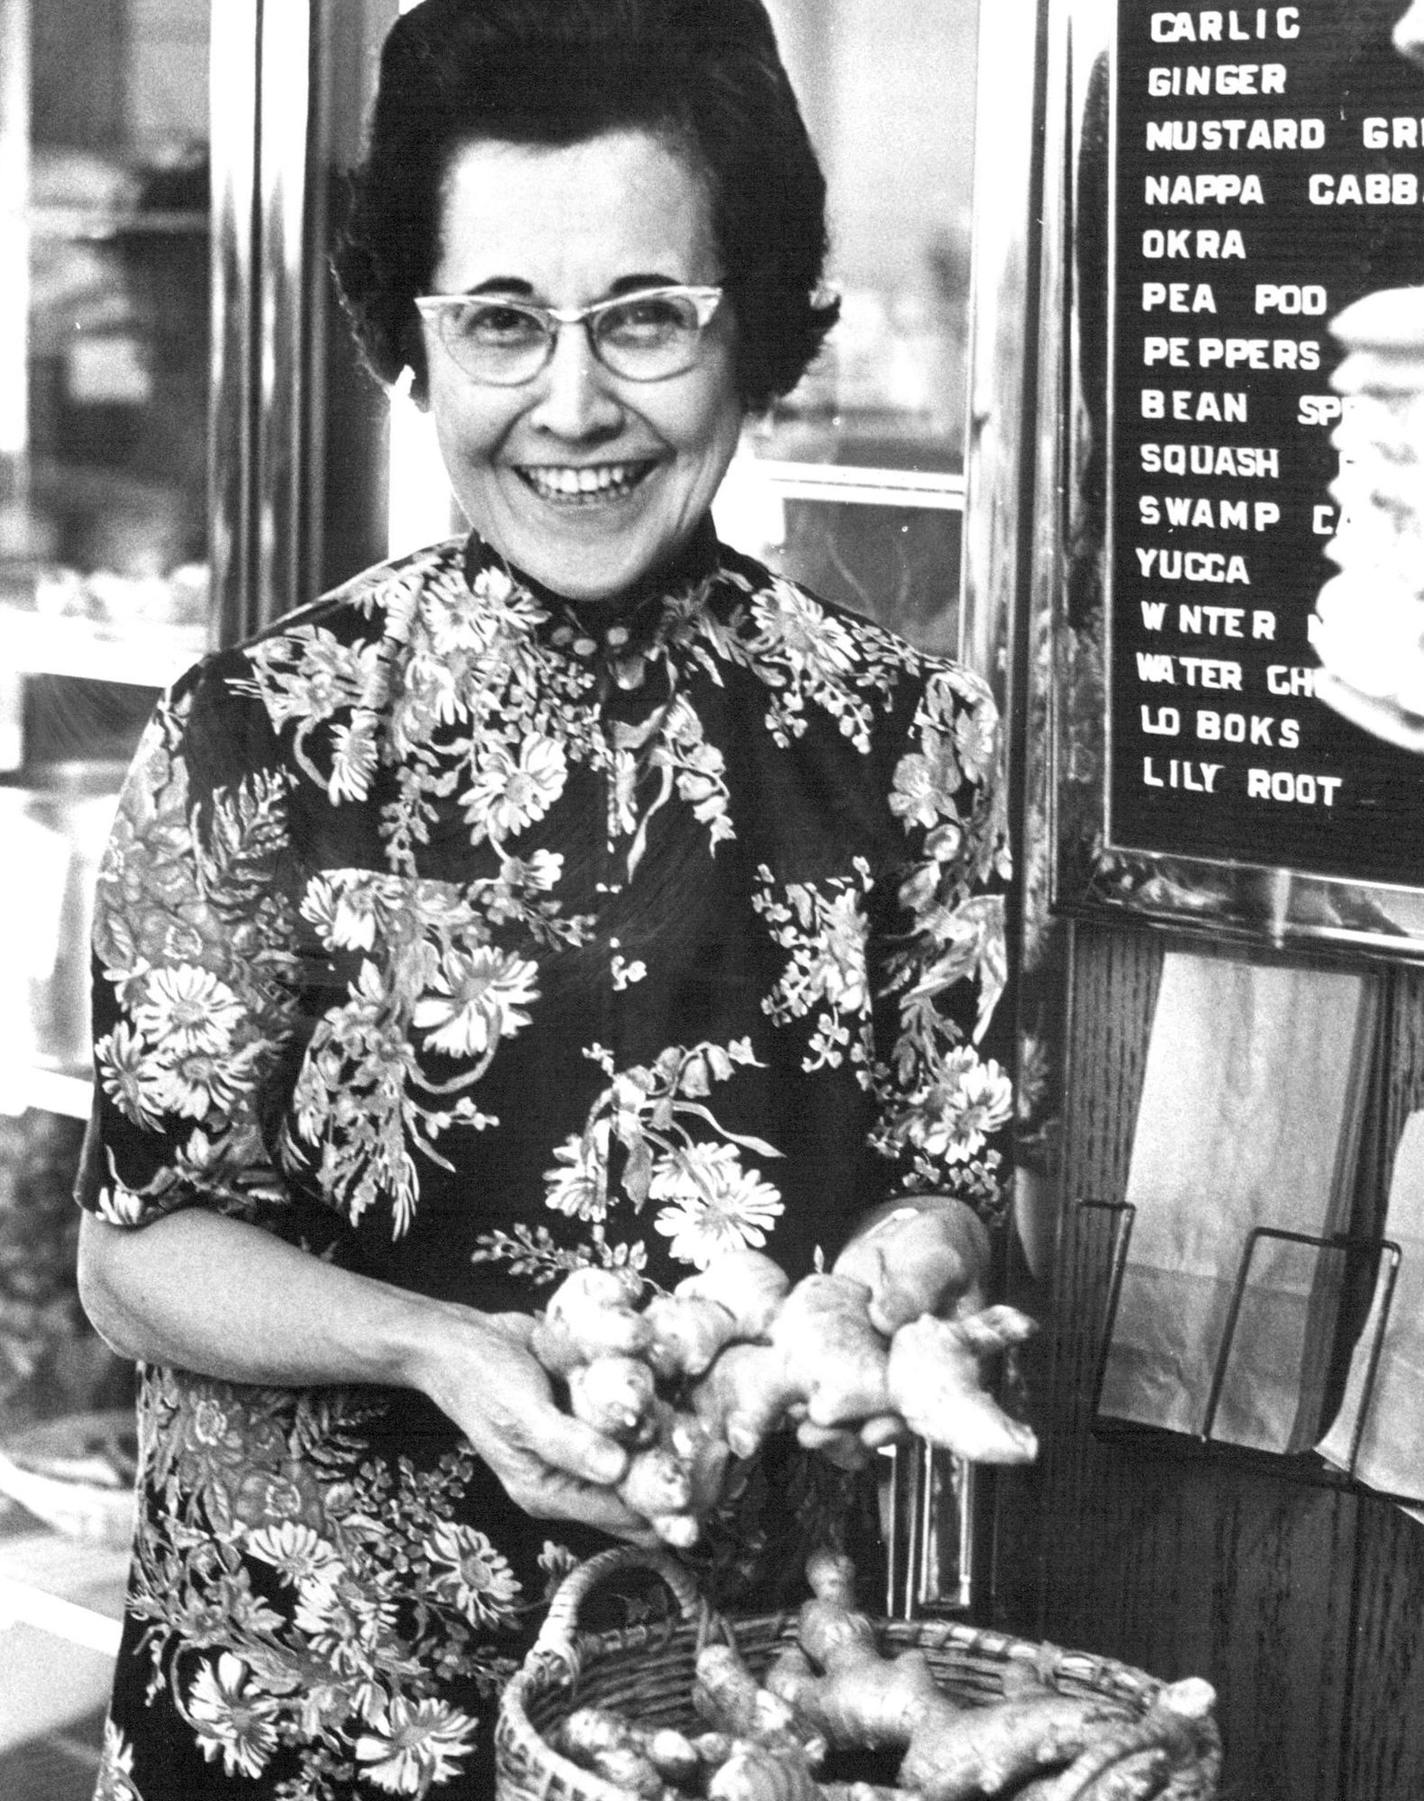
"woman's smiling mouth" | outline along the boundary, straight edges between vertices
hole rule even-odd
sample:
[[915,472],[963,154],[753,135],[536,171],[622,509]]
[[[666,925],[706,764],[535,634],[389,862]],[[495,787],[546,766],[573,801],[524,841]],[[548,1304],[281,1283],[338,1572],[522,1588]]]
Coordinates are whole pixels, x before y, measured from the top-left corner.
[[515,470],[521,479],[542,499],[556,505],[590,505],[621,498],[633,492],[658,464],[655,458],[638,461],[585,466],[521,465]]

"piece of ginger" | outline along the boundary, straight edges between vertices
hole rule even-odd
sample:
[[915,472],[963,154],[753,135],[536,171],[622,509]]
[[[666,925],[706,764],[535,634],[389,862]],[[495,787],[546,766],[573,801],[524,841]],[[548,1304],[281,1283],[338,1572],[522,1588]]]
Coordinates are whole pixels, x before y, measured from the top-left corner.
[[715,1429],[720,1429],[735,1454],[746,1457],[794,1410],[800,1410],[815,1427],[832,1427],[891,1412],[886,1385],[887,1355],[885,1342],[868,1319],[866,1288],[856,1281],[830,1273],[806,1276],[791,1289],[770,1323],[766,1345],[729,1344],[693,1391],[694,1409]]
[[620,1442],[632,1442],[648,1435],[655,1396],[655,1380],[650,1366],[640,1358],[631,1355],[605,1353],[572,1368],[567,1376],[570,1409],[574,1416]]
[[652,1332],[646,1355],[661,1381],[701,1377],[724,1346],[734,1342],[754,1342],[766,1335],[788,1289],[788,1277],[773,1260],[750,1248],[718,1254],[702,1271],[678,1283],[672,1294],[653,1297],[644,1312]]
[[821,1735],[832,1749],[907,1747],[923,1720],[947,1718],[960,1710],[940,1689],[924,1653],[913,1648],[890,1660],[880,1654],[874,1625],[855,1605],[855,1571],[848,1557],[821,1551],[808,1560],[807,1575],[813,1594],[798,1610],[797,1645],[783,1650],[767,1672],[766,1686],[788,1704],[803,1728]]
[[698,1780],[703,1765],[695,1747],[684,1735],[672,1729],[645,1727],[610,1708],[591,1705],[574,1709],[553,1736],[554,1747],[573,1762],[645,1801],[660,1801],[668,1785],[687,1786]]
[[719,1497],[730,1452],[725,1443],[693,1415],[685,1413],[660,1400],[654,1400],[649,1416],[656,1432],[652,1442],[634,1451],[617,1491],[625,1504],[648,1520],[658,1537],[673,1547],[685,1549],[696,1543],[700,1533],[699,1519],[712,1509]]
[[1029,1426],[1010,1417],[983,1385],[982,1359],[985,1355],[1022,1341],[1036,1329],[1032,1321],[1012,1307],[998,1306],[952,1321],[926,1315],[901,1327],[891,1340],[886,1375],[889,1402],[914,1434],[971,1462],[1018,1464],[1032,1461],[1037,1454],[1037,1438]]
[[941,1690],[922,1651],[914,1647],[891,1659],[881,1656],[873,1626],[854,1606],[854,1571],[846,1558],[820,1553],[807,1563],[813,1594],[798,1615],[799,1663],[784,1652],[767,1674],[767,1685],[791,1707],[802,1729],[820,1732],[832,1748],[904,1748],[896,1783],[927,1801],[977,1801],[981,1797],[1013,1792],[1041,1772],[1070,1763],[1104,1733],[1132,1726],[1133,1715],[1123,1704],[1104,1696],[1035,1691],[1022,1697],[979,1706],[962,1706]]
[[536,1320],[530,1339],[531,1351],[546,1371],[565,1378],[572,1370],[603,1355],[636,1355],[646,1348],[652,1331],[636,1304],[641,1295],[642,1279],[630,1270],[583,1266],[570,1272],[552,1295],[543,1314]]
[[937,1201],[936,1197],[916,1197],[885,1206],[851,1238],[834,1263],[832,1271],[861,1282],[870,1292],[868,1309],[872,1323],[888,1338],[901,1326],[927,1313],[938,1315],[973,1310],[983,1305],[982,1283],[992,1257],[987,1227],[962,1203]]

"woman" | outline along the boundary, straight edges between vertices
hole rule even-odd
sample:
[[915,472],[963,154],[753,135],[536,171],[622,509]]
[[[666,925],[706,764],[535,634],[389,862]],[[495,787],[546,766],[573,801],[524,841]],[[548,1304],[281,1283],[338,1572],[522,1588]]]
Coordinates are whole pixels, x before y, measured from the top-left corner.
[[[367,358],[386,382],[410,368],[474,535],[376,570],[189,673],[161,703],[131,775],[98,887],[94,1034],[101,1103],[84,1199],[83,1294],[102,1333],[142,1365],[143,1514],[100,1792],[105,1797],[488,1795],[491,1709],[551,1580],[596,1545],[647,1531],[611,1494],[623,1451],[562,1414],[527,1347],[531,1313],[574,1262],[626,1263],[667,1284],[729,1245],[763,1245],[795,1274],[842,1243],[856,1214],[902,1189],[956,1195],[965,1223],[993,1204],[1008,1085],[977,1047],[997,991],[1001,944],[993,715],[980,685],[717,544],[707,513],[746,414],[794,385],[833,317],[815,295],[823,254],[822,185],[759,0],[426,0],[393,28],[338,277]],[[771,1479],[753,1465],[709,1535],[708,1580],[755,1582],[815,1529],[824,1484],[802,1470]]]

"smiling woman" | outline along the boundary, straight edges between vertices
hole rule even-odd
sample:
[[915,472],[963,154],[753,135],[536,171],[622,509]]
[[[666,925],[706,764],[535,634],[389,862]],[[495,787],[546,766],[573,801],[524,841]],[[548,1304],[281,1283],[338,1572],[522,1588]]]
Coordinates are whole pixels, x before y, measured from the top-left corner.
[[985,1034],[1002,985],[1004,861],[993,708],[981,683],[719,544],[708,511],[747,413],[795,384],[835,315],[817,295],[825,237],[822,184],[760,0],[423,0],[394,27],[337,272],[369,365],[386,382],[410,369],[472,531],[376,568],[191,670],[162,700],[129,777],[96,896],[94,1021],[100,1096],[83,1186],[82,1293],[101,1332],[144,1365],[140,1525],[100,1793],[106,1801],[351,1801],[398,1793],[485,1801],[494,1791],[489,1727],[501,1685],[529,1643],[551,1580],[612,1537],[691,1543],[715,1599],[767,1606],[828,1530],[874,1561],[870,1444],[854,1426],[782,1433],[732,1465],[724,1490],[651,1520],[621,1487],[630,1451],[572,1413],[572,1390],[539,1363],[535,1314],[569,1270],[591,1265],[621,1290],[667,1290],[727,1252],[763,1251],[797,1277],[840,1248],[865,1210],[921,1193],[958,1220],[997,1210],[1010,1088]]
[[[648,380],[616,372],[617,349],[598,351],[598,324],[563,324],[535,341],[547,345],[546,359],[517,384],[471,373],[438,324],[425,317],[425,391],[456,498],[480,535],[530,576],[569,598],[613,602],[675,559],[707,512],[738,443],[744,410],[737,379],[735,306],[722,305],[685,337],[686,365]],[[454,152],[443,183],[434,284],[442,293],[536,301],[545,308],[578,309],[651,290],[711,288],[721,275],[708,186],[685,151],[644,130],[624,130],[563,147],[476,140]]]

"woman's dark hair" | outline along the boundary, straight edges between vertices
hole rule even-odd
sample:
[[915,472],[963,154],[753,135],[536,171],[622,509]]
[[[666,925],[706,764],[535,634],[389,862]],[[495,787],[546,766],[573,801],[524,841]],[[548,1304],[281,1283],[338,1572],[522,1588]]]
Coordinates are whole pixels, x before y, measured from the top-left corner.
[[453,153],[473,140],[567,146],[616,129],[644,129],[668,136],[709,184],[714,230],[740,327],[738,377],[743,400],[757,411],[796,385],[837,316],[837,303],[817,295],[826,253],[825,185],[761,0],[424,0],[392,27],[382,51],[379,84],[362,161],[354,171],[348,220],[333,261],[341,293],[364,358],[377,379],[392,383],[409,364],[420,396],[427,372],[413,297],[428,290],[436,262],[442,186]]

